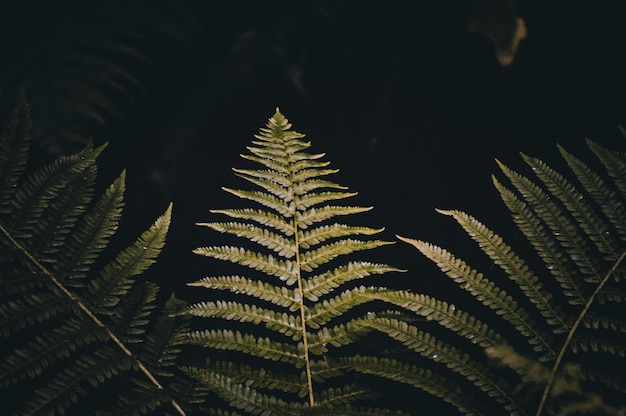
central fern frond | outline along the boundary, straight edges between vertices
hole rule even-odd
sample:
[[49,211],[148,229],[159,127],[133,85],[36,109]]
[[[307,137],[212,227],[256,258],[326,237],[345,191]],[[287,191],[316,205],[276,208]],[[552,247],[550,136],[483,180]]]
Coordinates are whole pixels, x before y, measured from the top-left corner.
[[[261,131],[243,158],[262,165],[261,170],[233,169],[236,175],[257,186],[261,190],[223,189],[237,197],[260,204],[263,208],[225,209],[210,211],[231,217],[231,222],[212,222],[199,224],[220,232],[244,238],[256,244],[260,250],[224,245],[197,248],[194,253],[242,265],[266,277],[249,278],[238,275],[207,277],[191,285],[220,290],[229,290],[246,300],[239,302],[220,301],[199,303],[190,307],[189,313],[196,316],[218,318],[265,326],[269,332],[267,336],[258,328],[248,333],[237,330],[207,330],[189,333],[189,343],[222,350],[235,351],[268,360],[287,363],[297,371],[289,373],[270,372],[262,368],[255,369],[232,363],[216,362],[205,368],[188,368],[189,373],[201,380],[221,397],[240,409],[255,414],[264,414],[269,407],[279,415],[279,408],[292,409],[317,408],[346,410],[350,401],[366,396],[365,392],[352,385],[322,390],[316,388],[326,380],[339,374],[338,370],[329,371],[325,356],[330,346],[339,347],[353,343],[360,335],[370,331],[370,327],[356,323],[375,316],[350,320],[343,318],[347,312],[373,299],[372,294],[382,289],[376,287],[352,286],[345,288],[351,282],[371,276],[401,270],[387,265],[361,261],[335,265],[338,257],[391,244],[386,241],[362,238],[381,233],[379,229],[328,222],[338,216],[347,216],[369,210],[365,207],[339,205],[331,202],[355,196],[344,187],[322,178],[335,172],[323,158],[324,154],[306,153],[311,144],[302,140],[304,135],[291,130],[287,120],[278,110]],[[308,399],[304,403],[287,401],[289,391]],[[267,395],[259,390],[281,391],[279,396]],[[242,375],[264,373],[263,379],[253,376],[242,379]],[[376,410],[368,409],[361,414],[375,414]]]

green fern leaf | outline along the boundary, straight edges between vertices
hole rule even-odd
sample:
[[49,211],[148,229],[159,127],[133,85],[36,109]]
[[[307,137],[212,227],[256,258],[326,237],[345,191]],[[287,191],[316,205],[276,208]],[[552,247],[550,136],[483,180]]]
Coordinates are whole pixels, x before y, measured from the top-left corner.
[[569,325],[562,320],[562,310],[551,301],[552,296],[544,289],[538,278],[520,258],[512,251],[510,246],[506,245],[500,236],[494,233],[471,216],[459,211],[442,211],[438,212],[451,216],[463,227],[470,237],[476,241],[483,251],[514,280],[531,302],[535,304],[548,323],[559,326],[554,332],[563,332],[569,329]]
[[348,264],[309,278],[303,281],[303,295],[308,299],[312,301],[316,301],[321,297],[329,293],[343,284],[350,281],[363,278],[368,276],[393,272],[401,272],[406,271],[383,264],[379,264],[364,262],[349,262]]
[[286,343],[275,342],[268,338],[258,338],[252,334],[242,333],[238,331],[224,330],[207,330],[203,331],[194,331],[189,333],[188,338],[190,344],[227,350],[234,350],[243,352],[258,357],[295,364],[299,368],[304,366],[304,361],[302,356],[299,351],[303,348],[300,343],[297,347]]
[[131,357],[121,358],[113,349],[104,347],[95,351],[89,358],[78,359],[72,364],[66,368],[57,376],[47,383],[46,387],[35,390],[34,395],[35,399],[27,401],[24,406],[18,413],[22,415],[52,415],[56,413],[64,413],[72,404],[76,403],[80,396],[86,395],[87,391],[82,385],[88,384],[95,388],[101,385],[105,380],[131,368],[133,361]]
[[559,283],[567,296],[569,297],[568,302],[575,305],[584,304],[585,297],[581,283],[574,278],[575,272],[575,267],[569,259],[559,250],[558,243],[544,225],[537,215],[522,201],[518,199],[516,195],[500,183],[494,176],[492,180],[501,197],[511,212],[514,220],[518,227],[529,240],[546,265],[547,268]]
[[[545,408],[557,414],[585,413],[618,414],[622,411],[623,379],[624,334],[626,329],[622,316],[621,303],[626,296],[622,286],[625,273],[624,219],[626,160],[625,153],[609,151],[588,140],[589,146],[598,157],[606,170],[605,174],[597,172],[559,146],[559,150],[578,183],[572,181],[537,158],[521,155],[540,180],[541,186],[497,161],[498,165],[513,186],[510,190],[494,176],[493,183],[512,215],[515,223],[534,249],[538,258],[522,259],[502,238],[472,217],[460,211],[439,211],[454,218],[487,256],[509,277],[513,284],[508,294],[495,280],[487,280],[482,274],[444,249],[426,242],[398,237],[414,246],[457,283],[507,322],[500,332],[512,336],[510,342],[488,328],[499,321],[485,314],[484,323],[442,301],[423,295],[400,291],[379,291],[372,296],[403,308],[483,347],[491,363],[487,364],[474,355],[464,355],[472,346],[455,349],[434,337],[441,331],[427,332],[430,324],[418,327],[391,316],[380,316],[365,323],[397,340],[430,361],[434,372],[445,374],[434,366],[440,362],[495,399],[485,407],[487,413],[512,412],[541,415]],[[378,371],[370,358],[366,360],[344,360],[343,364],[356,371],[391,378],[390,374]],[[439,392],[431,391],[446,401],[460,385],[455,383]],[[518,383],[494,385],[501,373]],[[526,337],[531,348],[515,340],[519,335]],[[545,268],[532,269],[542,261]],[[550,274],[556,282],[544,280]],[[504,409],[493,403],[499,401],[504,405]],[[397,381],[411,384],[398,376]],[[427,392],[427,387],[415,384]]]
[[200,380],[210,388],[215,391],[234,408],[245,411],[250,414],[263,416],[282,415],[288,416],[294,413],[293,408],[289,408],[287,403],[280,399],[273,396],[265,395],[259,393],[254,389],[240,383],[236,383],[229,377],[211,372],[202,371],[194,367],[185,367],[184,370],[194,377]]
[[97,309],[99,313],[107,313],[108,308],[114,307],[122,296],[129,290],[133,283],[133,277],[143,272],[151,265],[155,263],[155,259],[165,244],[165,239],[171,220],[172,205],[170,204],[164,214],[128,248],[119,253],[117,257],[103,268],[100,279],[93,280],[88,288],[88,298],[90,302],[103,310]]
[[358,207],[336,206],[324,206],[317,208],[313,208],[300,212],[296,213],[296,217],[301,229],[307,229],[310,225],[327,220],[336,216],[345,216],[365,212],[371,210],[373,207]]
[[474,361],[465,353],[438,340],[430,334],[419,330],[415,327],[399,320],[386,318],[375,318],[368,321],[368,325],[380,331],[401,342],[410,349],[435,362],[443,364],[451,370],[462,375],[483,391],[500,403],[503,403],[508,411],[522,413],[522,409],[513,396],[509,386],[502,380],[479,363]]
[[462,413],[466,415],[483,415],[487,413],[484,407],[471,396],[463,393],[462,388],[450,382],[432,371],[420,368],[414,365],[405,364],[393,359],[389,359],[373,357],[356,356],[339,359],[340,363],[356,371],[366,374],[371,374],[414,386],[427,392],[449,403],[458,409]]
[[615,250],[615,242],[608,231],[608,227],[601,219],[596,216],[594,211],[584,198],[583,194],[578,191],[575,187],[560,174],[547,166],[545,163],[538,159],[524,156],[524,159],[546,186],[549,192],[558,198],[568,210],[589,238],[589,239],[595,243],[598,250],[602,253],[608,256],[608,260],[616,260],[619,255]]
[[[306,397],[307,393],[306,386],[301,377],[294,374],[282,374],[261,368],[255,369],[246,365],[240,365],[230,362],[216,362],[212,367],[213,371],[218,374],[231,378],[234,382],[244,384],[250,387],[262,389],[270,389],[285,392],[295,393],[301,398]],[[195,369],[201,373],[205,373],[210,370],[205,369]]]
[[595,259],[590,255],[591,251],[585,239],[578,230],[577,226],[568,217],[558,205],[539,187],[523,176],[511,170],[500,162],[498,163],[502,171],[523,196],[535,212],[537,216],[543,220],[550,229],[552,233],[567,251],[570,257],[582,271],[588,275],[588,279],[593,282],[600,282],[603,273],[598,269],[598,265]]
[[122,172],[121,176],[111,184],[102,196],[94,205],[91,211],[82,217],[76,231],[71,234],[64,245],[64,249],[59,253],[61,267],[56,268],[61,278],[74,280],[86,277],[89,268],[108,243],[109,238],[115,233],[121,214],[123,203],[125,172]]
[[300,266],[302,270],[309,272],[341,255],[347,255],[359,251],[372,249],[393,243],[379,240],[363,241],[348,239],[344,239],[337,242],[322,246],[316,249],[305,252],[300,256]]
[[255,324],[264,323],[268,329],[273,330],[291,337],[295,340],[301,339],[302,335],[301,331],[300,324],[292,315],[276,312],[270,309],[261,308],[254,305],[250,305],[236,302],[230,302],[218,301],[216,302],[204,302],[190,306],[187,312],[191,315],[201,317],[215,317],[230,320],[237,320],[243,322],[251,322]]
[[260,281],[252,280],[237,276],[220,276],[218,277],[206,277],[196,282],[190,283],[187,285],[222,290],[229,290],[234,293],[239,294],[244,294],[258,298],[272,303],[278,306],[286,307],[291,311],[298,310],[299,304],[295,297],[295,293],[293,289],[289,289],[283,286],[276,286]]
[[27,344],[6,357],[0,364],[0,383],[5,387],[28,378],[34,378],[40,376],[45,369],[59,360],[69,356],[80,347],[98,341],[105,341],[107,337],[106,333],[97,327],[86,325],[81,320],[69,319],[59,326],[38,336]]
[[346,312],[359,305],[365,303],[370,302],[382,288],[360,286],[352,289],[346,290],[334,297],[323,300],[310,308],[310,314],[307,318],[307,322],[311,327],[316,329],[322,327],[334,318],[342,316]]
[[[583,162],[566,151],[563,147],[559,146],[559,151],[570,167],[585,190],[606,216],[618,232],[623,242],[626,238],[626,210],[615,192],[602,178],[599,174],[593,171]],[[605,231],[605,236],[609,237],[612,235],[607,231]]]
[[623,154],[613,151],[608,150],[592,141],[586,138],[586,142],[589,147],[595,154],[605,167],[609,176],[612,178],[618,190],[620,191],[621,195],[626,195],[626,180],[624,179],[626,176],[626,163]]
[[[236,352],[240,356],[249,356],[270,362],[253,371],[247,367],[225,368],[212,364],[186,371],[236,408],[250,414],[351,414],[355,412],[349,403],[371,396],[362,388],[331,385],[342,372],[330,367],[325,357],[335,349],[355,342],[372,329],[360,323],[368,318],[345,319],[346,314],[375,299],[372,295],[378,288],[359,286],[346,287],[348,283],[370,276],[401,270],[387,265],[360,261],[337,264],[342,257],[390,244],[382,240],[350,238],[357,236],[372,236],[384,230],[325,221],[366,211],[370,208],[326,204],[357,195],[345,187],[320,178],[338,172],[330,168],[322,153],[306,153],[311,143],[300,140],[305,136],[290,129],[292,125],[277,111],[256,137],[243,158],[261,165],[261,169],[234,169],[235,175],[262,190],[223,188],[226,192],[248,201],[259,204],[264,208],[223,209],[210,211],[235,218],[237,222],[208,222],[199,224],[261,246],[262,252],[235,246],[208,246],[195,249],[194,253],[243,266],[256,272],[257,279],[238,275],[206,277],[190,285],[235,293],[239,301],[205,301],[189,307],[186,313],[199,317],[236,321],[238,325],[253,325],[254,332],[225,329],[210,329],[190,332],[188,336],[191,345]],[[380,414],[380,410],[372,409],[362,414]],[[270,371],[267,381],[258,378]],[[249,404],[251,397],[257,398],[257,403]],[[285,365],[278,366],[271,361],[279,361]]]
[[260,227],[256,227],[250,224],[229,222],[230,223],[198,223],[199,226],[205,226],[217,231],[224,233],[228,233],[236,236],[246,238],[272,250],[286,258],[291,258],[295,256],[295,252],[291,246],[290,241],[279,234],[267,230]]
[[383,231],[385,229],[375,229],[367,227],[358,227],[341,224],[330,225],[322,226],[302,232],[298,235],[300,247],[307,249],[321,243],[329,239],[358,235],[374,235]]
[[46,293],[34,294],[28,298],[11,300],[6,303],[0,305],[0,330],[3,337],[8,337],[16,330],[23,329],[36,323],[48,320],[55,316],[69,311],[70,307],[69,303],[56,296]]
[[0,214],[10,214],[10,205],[18,183],[26,167],[28,156],[28,146],[32,129],[30,116],[27,102],[23,93],[20,95],[16,105],[0,137]]
[[404,291],[391,291],[379,290],[372,294],[373,297],[404,308],[457,333],[457,334],[466,338],[473,343],[485,347],[503,344],[502,336],[491,329],[484,323],[467,313],[459,309],[454,305],[423,294],[416,294]]
[[538,328],[527,311],[515,302],[513,298],[487,279],[480,273],[468,266],[465,262],[456,258],[446,250],[425,242],[400,237],[400,239],[413,245],[427,257],[436,263],[442,270],[465,290],[474,296],[486,306],[492,309],[510,323],[523,335],[529,338],[529,343],[539,350],[546,351],[551,355],[555,355],[555,351],[551,347],[549,339]]
[[[144,414],[150,410],[170,408],[180,415],[186,414],[179,402],[187,404],[201,400],[201,389],[193,386],[190,379],[179,371],[171,371],[177,351],[166,337],[156,338],[165,330],[166,320],[155,320],[157,288],[154,284],[138,281],[136,277],[151,265],[161,250],[170,221],[171,207],[132,245],[104,267],[96,266],[107,262],[101,256],[117,228],[123,202],[124,173],[92,204],[96,171],[96,159],[104,147],[89,146],[75,155],[61,158],[23,178],[25,158],[21,154],[26,142],[30,117],[27,107],[22,102],[12,116],[17,118],[0,139],[0,160],[3,164],[0,189],[16,188],[14,192],[5,192],[0,220],[0,270],[0,318],[4,339],[1,347],[0,384],[4,389],[5,411],[11,414],[60,414],[72,412],[91,414]],[[177,327],[178,344],[187,329]],[[161,338],[165,343],[160,351],[154,342]],[[102,400],[86,400],[87,395],[94,395]]]
[[295,283],[297,279],[296,275],[293,271],[293,266],[291,261],[280,260],[270,255],[267,255],[242,248],[227,246],[219,247],[203,247],[195,249],[193,253],[221,260],[225,260],[243,265],[262,272],[278,277],[289,285]]

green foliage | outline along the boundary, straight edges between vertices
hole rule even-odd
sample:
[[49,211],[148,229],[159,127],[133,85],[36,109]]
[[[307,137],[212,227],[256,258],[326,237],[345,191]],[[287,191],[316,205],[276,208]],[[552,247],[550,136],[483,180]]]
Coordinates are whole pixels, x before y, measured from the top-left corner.
[[102,255],[117,229],[123,205],[124,172],[101,195],[94,199],[94,184],[97,172],[96,159],[105,146],[94,148],[91,144],[75,155],[63,157],[40,169],[26,175],[27,160],[31,123],[29,107],[22,96],[0,138],[0,322],[1,334],[0,385],[3,389],[3,413],[14,415],[92,414],[135,415],[156,411],[173,414],[184,414],[182,407],[196,400],[198,390],[188,378],[175,369],[174,363],[187,330],[187,318],[176,314],[187,305],[173,296],[157,311],[157,285],[137,279],[155,260],[163,247],[171,216],[171,206],[129,247],[110,259]]
[[624,360],[626,346],[623,303],[626,244],[625,188],[626,153],[610,151],[588,140],[589,148],[598,156],[601,173],[559,147],[560,152],[573,174],[571,180],[538,159],[522,155],[538,179],[538,184],[498,162],[503,173],[515,189],[511,190],[494,176],[493,181],[516,224],[532,247],[523,258],[497,234],[469,214],[454,210],[439,210],[459,224],[488,258],[488,270],[481,272],[447,250],[427,242],[398,237],[413,245],[478,302],[475,306],[470,300],[462,306],[472,310],[472,315],[449,303],[424,295],[401,291],[377,292],[376,297],[409,310],[426,321],[417,325],[397,319],[375,319],[367,324],[398,341],[423,358],[410,357],[412,364],[395,361],[380,365],[380,360],[373,357],[343,358],[342,364],[362,373],[375,374],[417,387],[452,404],[461,413],[471,415],[491,414],[540,415],[546,410],[553,414],[624,414],[626,410],[623,400],[626,384]]
[[[198,303],[189,307],[186,313],[203,318],[219,318],[223,323],[221,328],[193,331],[187,336],[190,344],[228,353],[221,353],[227,360],[207,360],[205,365],[185,367],[188,373],[203,383],[231,406],[247,414],[259,415],[328,414],[389,414],[381,409],[352,407],[352,401],[370,397],[372,392],[341,380],[341,371],[328,363],[333,350],[350,344],[372,329],[365,323],[376,320],[376,314],[354,317],[357,306],[372,301],[372,295],[385,289],[354,284],[358,279],[400,270],[387,265],[363,261],[340,263],[338,257],[391,244],[385,241],[362,238],[377,234],[383,230],[330,222],[339,216],[347,216],[366,211],[370,208],[330,204],[355,195],[344,187],[322,178],[337,171],[328,167],[329,162],[322,161],[323,154],[305,153],[311,144],[302,140],[304,135],[291,130],[291,126],[278,109],[243,158],[261,165],[260,169],[234,169],[235,175],[257,186],[261,190],[223,189],[237,197],[260,204],[262,208],[220,209],[211,212],[229,216],[233,221],[202,223],[198,225],[247,240],[253,248],[226,245],[201,247],[193,251],[197,254],[230,262],[251,269],[251,278],[238,275],[206,277],[190,285],[222,292],[232,291],[231,302],[227,294],[220,294],[217,300]],[[233,321],[230,329],[224,328],[224,321]]]
[[[356,194],[325,178],[336,172],[320,155],[305,152],[310,146],[277,109],[243,156],[258,169],[233,169],[236,176],[256,186],[255,190],[222,188],[254,207],[211,210],[229,219],[197,224],[223,234],[223,244],[196,248],[196,254],[231,263],[246,273],[207,276],[189,285],[209,289],[206,300],[190,306],[172,296],[162,306],[155,284],[138,279],[154,262],[163,248],[172,213],[172,206],[128,247],[116,255],[107,253],[123,210],[124,172],[101,195],[95,196],[96,160],[104,148],[88,144],[81,152],[55,160],[37,171],[27,172],[31,125],[29,104],[21,96],[0,138],[0,387],[5,401],[2,412],[19,415],[88,414],[102,415],[183,414],[190,412],[221,416],[250,415],[390,415],[389,410],[367,406],[376,395],[366,381],[382,378],[427,392],[465,415],[626,414],[623,395],[626,391],[626,324],[623,310],[626,240],[626,153],[608,150],[590,141],[586,143],[599,160],[590,166],[559,147],[572,179],[535,158],[521,155],[539,180],[535,181],[497,162],[510,186],[493,177],[494,184],[528,245],[516,240],[516,248],[471,215],[455,210],[438,210],[457,222],[485,256],[476,268],[440,246],[399,236],[435,263],[458,287],[461,307],[429,295],[369,285],[366,281],[399,269],[385,264],[345,258],[392,243],[373,238],[383,230],[336,222],[371,209],[337,203]],[[395,340],[393,353],[353,355],[364,339],[379,332]],[[180,361],[182,347],[201,352],[201,358]],[[201,408],[207,390],[215,394],[215,403]],[[398,308],[403,312],[381,310],[382,303]],[[244,246],[230,244],[244,238]]]

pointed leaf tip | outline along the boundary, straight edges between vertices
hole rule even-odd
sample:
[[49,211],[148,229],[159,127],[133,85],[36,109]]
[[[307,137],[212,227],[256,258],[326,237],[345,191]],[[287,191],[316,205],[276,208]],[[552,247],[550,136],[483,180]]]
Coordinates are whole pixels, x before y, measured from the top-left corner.
[[435,211],[443,215],[452,216],[454,215],[454,210],[447,210],[439,209],[435,209]]
[[414,244],[412,243],[417,241],[417,240],[406,237],[401,236],[399,235],[395,235],[396,237],[397,238],[402,241],[410,244]]

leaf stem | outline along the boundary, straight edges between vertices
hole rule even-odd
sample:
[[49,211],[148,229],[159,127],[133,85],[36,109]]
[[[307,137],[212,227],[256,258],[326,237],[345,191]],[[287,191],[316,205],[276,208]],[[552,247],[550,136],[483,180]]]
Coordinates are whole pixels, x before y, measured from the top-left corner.
[[626,251],[624,251],[615,262],[611,268],[604,277],[588,300],[578,317],[572,326],[564,343],[556,359],[543,392],[536,414],[536,416],[540,416],[542,412],[555,379],[556,373],[574,335],[577,329],[590,308],[597,295],[608,281],[617,268],[626,256]]
[[313,408],[315,404],[312,381],[311,365],[309,355],[307,336],[306,319],[305,310],[303,289],[300,264],[300,251],[297,220],[294,213],[294,218],[293,222],[294,226],[295,252],[295,257],[297,268],[297,279],[300,309],[301,325],[306,373],[309,401],[310,407]]
[[[16,248],[26,256],[45,276],[49,278],[56,287],[85,313],[91,321],[104,330],[108,336],[124,353],[135,361],[141,371],[157,389],[164,390],[164,388],[154,376],[146,367],[125,345],[84,303],[69,290],[45,267],[26,249],[0,224],[0,230]],[[170,402],[179,415],[185,416],[186,414],[179,404],[172,398]]]

